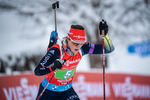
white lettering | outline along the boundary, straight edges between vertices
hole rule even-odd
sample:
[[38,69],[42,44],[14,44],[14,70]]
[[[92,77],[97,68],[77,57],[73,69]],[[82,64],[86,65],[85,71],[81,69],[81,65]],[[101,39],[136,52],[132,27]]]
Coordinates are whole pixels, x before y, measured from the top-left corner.
[[31,93],[31,96],[33,99],[34,100],[36,99],[38,89],[36,85],[31,85],[33,86],[29,86],[29,89]]
[[150,98],[150,86],[146,85],[135,84],[131,83],[131,79],[132,78],[128,77],[126,78],[124,83],[113,83],[112,85],[115,96],[116,97],[123,97],[128,99],[126,100],[133,100],[133,98]]
[[7,91],[4,87],[3,89],[4,93],[7,99],[8,100],[12,100],[12,93],[11,88],[7,89],[10,91],[8,93]]
[[27,96],[23,99],[27,100],[31,100],[29,87],[28,84],[28,80],[26,78],[22,78],[21,81],[21,86],[23,90],[23,94]]
[[[80,75],[79,77],[78,75],[77,82],[73,83],[73,87],[74,85],[76,92],[80,95],[78,96],[82,98],[82,100],[87,100],[87,97],[103,97],[103,83],[101,82],[102,83],[94,82],[85,82],[85,77],[82,75]],[[109,97],[110,95],[110,91],[109,84],[107,83],[105,84],[106,88],[106,97]]]
[[23,100],[23,97],[22,88],[18,86],[17,88],[16,86],[16,91],[18,95],[18,99],[21,100]]
[[12,89],[13,97],[14,95],[14,100],[17,100],[17,96],[14,88],[10,88]]
[[44,62],[39,63],[43,66],[44,66],[46,62],[47,62],[50,57],[51,56],[46,56],[43,61]]
[[67,60],[64,65],[69,66],[71,64],[79,62],[81,59],[79,59],[71,61]]
[[120,95],[121,89],[119,88],[121,88],[119,84],[115,84],[114,82],[113,87],[115,95],[115,97],[119,97]]
[[54,50],[50,50],[50,53],[54,55],[55,50],[54,52]]
[[9,89],[3,88],[3,91],[7,100],[35,100],[35,99],[37,95],[38,90],[38,86],[34,85],[28,85],[28,81],[27,78],[22,78],[20,81],[20,86],[12,87],[7,88]]

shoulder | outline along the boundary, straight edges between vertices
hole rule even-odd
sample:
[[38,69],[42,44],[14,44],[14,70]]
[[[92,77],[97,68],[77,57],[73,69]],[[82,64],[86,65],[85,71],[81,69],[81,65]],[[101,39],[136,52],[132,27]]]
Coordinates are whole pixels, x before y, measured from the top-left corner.
[[61,48],[60,44],[56,44],[54,45],[51,47],[50,47],[48,51],[51,50],[58,50],[56,49],[60,50]]
[[82,49],[86,49],[90,47],[90,43],[89,42],[85,42],[83,46],[82,45]]
[[56,48],[60,49],[60,44],[56,44],[52,46],[52,48]]
[[59,44],[56,44],[54,45],[49,49],[47,53],[49,54],[56,55],[60,55],[60,48]]

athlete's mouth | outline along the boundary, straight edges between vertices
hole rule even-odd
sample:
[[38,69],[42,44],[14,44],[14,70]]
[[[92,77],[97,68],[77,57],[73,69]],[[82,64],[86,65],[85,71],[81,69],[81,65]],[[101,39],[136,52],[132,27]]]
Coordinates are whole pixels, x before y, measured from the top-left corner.
[[78,51],[80,49],[75,49],[75,51]]

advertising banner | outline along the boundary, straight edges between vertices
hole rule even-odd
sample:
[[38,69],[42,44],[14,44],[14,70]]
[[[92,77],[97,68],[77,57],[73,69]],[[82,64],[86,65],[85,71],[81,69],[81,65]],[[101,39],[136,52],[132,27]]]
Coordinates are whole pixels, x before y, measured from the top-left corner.
[[[106,78],[105,82],[106,96],[106,100],[150,100],[150,76],[136,75],[132,74],[110,73],[106,73],[105,78]],[[32,72],[31,74],[11,75],[4,76],[0,76],[0,100],[35,100],[38,90],[38,86],[42,80],[43,78],[43,76],[35,76]],[[94,72],[77,72],[75,75],[74,79],[73,86],[75,90],[78,94],[81,100],[103,100],[103,78],[102,73]]]
[[128,46],[128,52],[132,54],[137,54],[141,56],[142,57],[149,56],[150,54],[150,40],[146,40],[148,41],[145,41],[137,43],[132,44]]
[[[114,73],[107,73],[105,76],[105,84],[106,100],[150,100],[150,76],[132,75],[128,74]],[[82,99],[80,100],[103,100],[103,78],[102,73],[78,73],[75,78],[74,81],[74,87],[76,91]]]

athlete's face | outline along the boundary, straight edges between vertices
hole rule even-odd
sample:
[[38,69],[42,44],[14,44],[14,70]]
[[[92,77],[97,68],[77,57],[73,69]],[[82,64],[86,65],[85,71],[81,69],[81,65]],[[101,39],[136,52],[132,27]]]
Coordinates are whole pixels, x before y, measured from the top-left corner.
[[69,38],[67,38],[68,44],[69,49],[70,47],[71,52],[75,53],[79,53],[78,52],[83,45],[84,44],[84,40],[73,40]]

